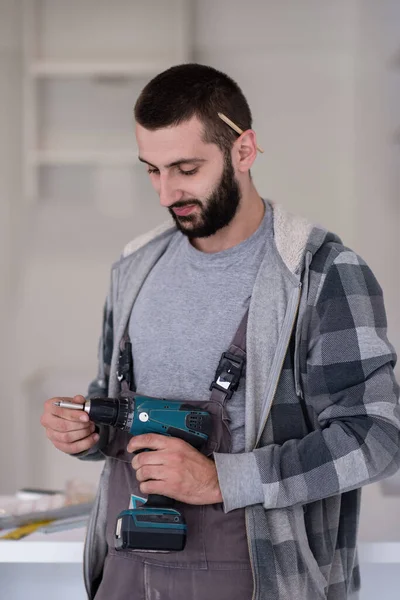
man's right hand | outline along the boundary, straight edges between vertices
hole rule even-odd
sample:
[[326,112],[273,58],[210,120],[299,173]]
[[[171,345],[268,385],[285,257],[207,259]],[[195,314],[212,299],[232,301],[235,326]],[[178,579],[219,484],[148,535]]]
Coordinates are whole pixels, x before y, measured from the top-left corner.
[[56,448],[68,454],[77,454],[91,448],[98,441],[99,436],[95,431],[95,424],[89,420],[89,416],[84,412],[66,408],[60,408],[53,403],[61,400],[80,404],[84,404],[85,399],[82,395],[78,395],[73,398],[58,397],[49,399],[44,403],[44,411],[40,420],[41,424],[45,427],[47,436]]

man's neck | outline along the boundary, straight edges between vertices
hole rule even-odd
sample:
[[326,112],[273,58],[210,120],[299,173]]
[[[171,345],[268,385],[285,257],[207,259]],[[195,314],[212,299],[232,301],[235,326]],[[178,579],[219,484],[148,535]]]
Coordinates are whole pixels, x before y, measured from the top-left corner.
[[246,197],[242,197],[237,213],[229,225],[221,229],[212,236],[204,238],[195,238],[191,239],[192,245],[197,249],[206,253],[214,253],[229,249],[248,239],[258,228],[263,218],[265,211],[265,206],[263,201],[252,185]]

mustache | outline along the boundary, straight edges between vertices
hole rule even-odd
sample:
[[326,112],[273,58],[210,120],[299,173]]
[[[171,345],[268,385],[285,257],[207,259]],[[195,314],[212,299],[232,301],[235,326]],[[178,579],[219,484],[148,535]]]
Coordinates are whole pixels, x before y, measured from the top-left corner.
[[183,201],[179,201],[168,207],[170,211],[171,210],[175,208],[180,209],[178,208],[183,208],[188,206],[197,205],[201,207],[202,207],[202,205],[200,201],[196,199],[192,199],[194,200]]

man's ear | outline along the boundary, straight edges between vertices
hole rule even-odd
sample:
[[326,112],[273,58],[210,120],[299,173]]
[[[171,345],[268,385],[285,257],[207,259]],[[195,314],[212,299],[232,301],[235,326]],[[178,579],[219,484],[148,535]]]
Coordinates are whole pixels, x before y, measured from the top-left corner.
[[252,166],[257,155],[257,148],[256,135],[253,130],[250,129],[243,132],[233,145],[232,152],[232,161],[237,171],[244,173],[248,172]]

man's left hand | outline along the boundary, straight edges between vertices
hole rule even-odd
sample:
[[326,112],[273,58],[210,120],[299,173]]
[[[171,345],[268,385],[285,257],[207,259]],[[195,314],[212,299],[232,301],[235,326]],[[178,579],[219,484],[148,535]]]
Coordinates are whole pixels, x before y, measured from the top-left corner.
[[188,504],[199,505],[223,502],[219,485],[215,463],[181,439],[154,434],[143,434],[132,438],[127,447],[128,452],[133,452],[143,449],[153,450],[135,455],[131,463],[136,472],[136,477],[140,485],[140,491],[145,494],[160,494]]

